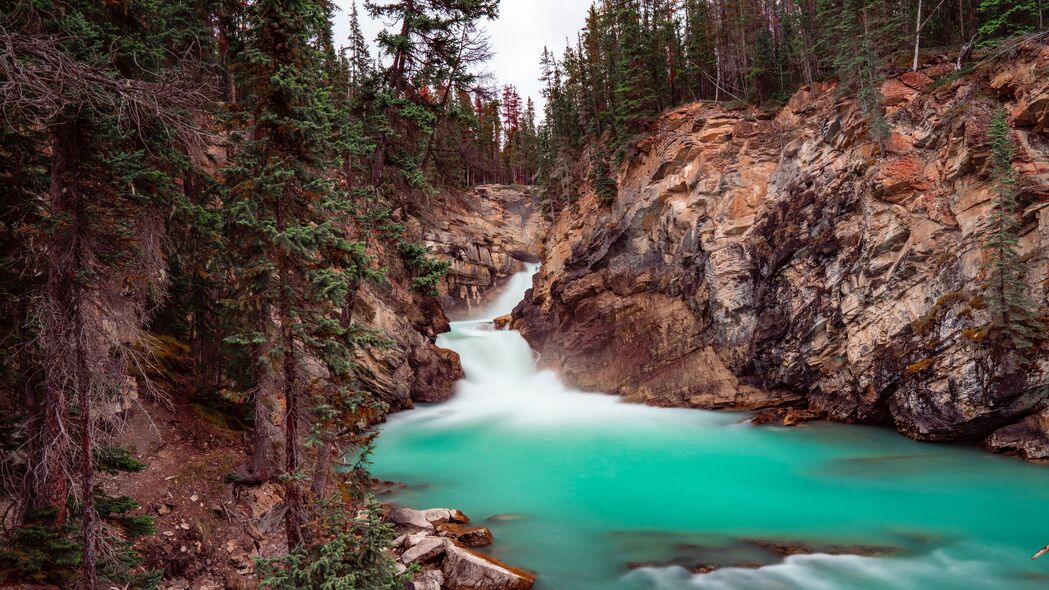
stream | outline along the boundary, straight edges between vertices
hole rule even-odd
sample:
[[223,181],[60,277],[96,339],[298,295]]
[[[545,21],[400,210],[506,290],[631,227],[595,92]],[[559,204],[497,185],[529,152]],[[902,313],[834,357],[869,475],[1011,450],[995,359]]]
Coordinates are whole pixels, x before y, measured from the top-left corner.
[[501,297],[477,318],[455,322],[438,343],[459,352],[465,373],[452,400],[393,415],[383,428],[373,458],[373,475],[407,484],[385,500],[418,508],[445,507],[460,509],[494,533],[491,555],[538,574],[537,590],[680,589],[770,590],[781,589],[1044,589],[1049,587],[1049,555],[1033,562],[1029,557],[1049,541],[1049,469],[967,447],[915,442],[884,428],[818,423],[793,428],[748,425],[744,413],[657,408],[621,403],[617,397],[568,389],[551,371],[539,370],[526,340],[514,331],[495,331],[489,319],[510,311],[530,285],[534,267],[511,278]]

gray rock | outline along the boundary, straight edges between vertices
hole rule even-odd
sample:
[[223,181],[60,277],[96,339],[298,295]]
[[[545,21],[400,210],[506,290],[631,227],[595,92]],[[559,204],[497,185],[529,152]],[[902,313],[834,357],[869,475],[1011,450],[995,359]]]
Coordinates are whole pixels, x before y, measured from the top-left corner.
[[529,590],[535,582],[535,576],[525,571],[512,567],[490,557],[450,543],[447,548],[442,570],[445,580],[445,587],[451,590]]
[[425,562],[432,561],[445,553],[449,543],[448,539],[436,537],[427,537],[419,542],[411,548],[406,550],[401,554],[400,561],[407,565],[417,562]]
[[464,524],[469,522],[469,518],[458,510],[442,508],[436,508],[425,510],[418,510],[399,506],[389,510],[386,519],[390,522],[403,526],[426,530],[433,530],[436,524],[451,522]]
[[998,429],[985,441],[985,446],[991,450],[1011,454],[1015,454],[1027,460],[1042,461],[1049,460],[1049,410],[1045,410],[1040,413],[1029,416],[1018,422]]
[[413,582],[413,590],[442,590],[444,587],[444,578],[443,573],[439,570],[428,570],[420,574]]

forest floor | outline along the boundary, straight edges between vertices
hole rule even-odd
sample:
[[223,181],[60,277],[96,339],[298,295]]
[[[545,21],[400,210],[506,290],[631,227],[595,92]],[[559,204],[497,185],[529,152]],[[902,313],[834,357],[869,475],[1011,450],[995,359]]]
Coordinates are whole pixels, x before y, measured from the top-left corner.
[[231,483],[227,477],[246,465],[249,449],[246,433],[226,427],[213,411],[193,403],[186,397],[173,396],[166,401],[143,401],[129,412],[124,438],[134,447],[136,457],[146,465],[144,471],[103,478],[103,484],[109,491],[117,490],[141,503],[138,513],[154,517],[156,534],[139,539],[136,547],[145,558],[146,568],[164,570],[163,589],[245,588],[254,586],[252,556],[271,555],[277,549],[270,524],[278,525],[281,516],[276,509],[281,503],[279,488],[274,484],[248,488]]

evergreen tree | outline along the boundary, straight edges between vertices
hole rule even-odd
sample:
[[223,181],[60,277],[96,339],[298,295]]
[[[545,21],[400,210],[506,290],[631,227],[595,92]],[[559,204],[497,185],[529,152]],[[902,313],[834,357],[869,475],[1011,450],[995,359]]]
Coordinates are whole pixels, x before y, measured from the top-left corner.
[[[287,497],[286,528],[289,548],[301,545],[307,517],[300,480],[305,393],[301,356],[320,351],[333,374],[346,373],[347,330],[339,324],[339,311],[348,288],[364,271],[358,264],[364,246],[346,239],[342,228],[348,220],[347,204],[325,171],[334,168],[334,108],[330,89],[324,83],[325,51],[318,47],[331,26],[323,3],[303,0],[260,0],[253,5],[252,36],[246,58],[250,73],[244,88],[252,90],[244,102],[251,131],[242,136],[226,176],[229,185],[227,201],[230,261],[236,280],[236,310],[243,328],[229,340],[248,348],[252,364],[252,386],[255,391],[255,452],[250,471],[251,480],[264,481],[282,473]],[[279,407],[286,408],[283,416],[276,415]]]
[[991,150],[990,177],[994,193],[994,206],[987,222],[987,237],[985,243],[990,255],[988,262],[988,277],[985,285],[991,321],[987,328],[990,341],[1021,352],[1028,350],[1045,335],[1045,327],[1038,316],[1038,306],[1029,298],[1026,280],[1028,264],[1018,250],[1018,235],[1020,225],[1017,198],[1017,177],[1012,165],[1015,149],[1007,116],[1003,108],[999,107],[994,114],[988,134]]
[[[105,532],[99,519],[128,511],[108,503],[96,480],[96,454],[106,439],[105,416],[98,416],[95,410],[127,396],[127,375],[136,361],[143,328],[165,285],[163,258],[164,218],[178,194],[175,182],[186,166],[178,150],[194,135],[193,110],[203,105],[194,56],[199,56],[202,30],[197,6],[187,2],[136,2],[133,11],[95,2],[65,2],[46,10],[21,2],[0,3],[8,20],[0,30],[5,48],[14,56],[0,64],[4,104],[13,115],[5,119],[5,143],[17,150],[40,149],[37,172],[47,176],[37,223],[24,229],[31,238],[28,263],[39,271],[33,308],[24,308],[23,329],[36,332],[25,343],[35,345],[21,360],[35,364],[34,377],[24,392],[34,415],[22,519],[61,535],[74,518],[80,522],[80,586],[93,590],[103,581],[118,581],[129,565],[112,561],[124,553],[98,553]],[[34,177],[21,175],[12,179],[24,188]],[[177,52],[186,58],[180,64],[172,58]],[[30,195],[16,188],[14,198]]]

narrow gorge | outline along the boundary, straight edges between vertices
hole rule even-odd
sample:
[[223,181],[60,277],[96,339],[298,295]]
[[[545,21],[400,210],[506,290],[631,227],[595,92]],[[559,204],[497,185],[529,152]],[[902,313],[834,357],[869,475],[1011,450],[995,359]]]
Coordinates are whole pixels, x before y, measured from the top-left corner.
[[[989,454],[977,446],[1035,461],[1049,458],[1045,414],[1045,349],[1033,354],[1027,380],[1016,381],[981,340],[978,328],[986,323],[983,221],[992,205],[987,129],[996,101],[1007,104],[1019,143],[1021,245],[1032,264],[1028,285],[1044,303],[1049,265],[1049,86],[1039,74],[1049,63],[1049,50],[1040,48],[983,81],[994,97],[973,93],[980,81],[952,76],[952,63],[934,64],[884,84],[890,132],[884,157],[864,136],[863,114],[829,84],[803,89],[777,112],[696,103],[666,113],[616,171],[616,198],[607,201],[588,186],[579,201],[548,223],[527,206],[525,187],[480,187],[472,200],[477,209],[452,209],[427,238],[452,265],[441,293],[458,320],[436,342],[457,352],[465,373],[451,400],[390,417],[376,456],[375,474],[405,483],[392,497],[410,505],[452,505],[483,518],[496,540],[489,553],[535,572],[537,588],[1021,588],[1042,588],[1044,573],[1027,559],[1043,542],[1025,523],[1044,512],[1045,469]],[[906,439],[964,442],[963,447],[912,442]],[[824,420],[877,425],[840,427]]]
[[514,310],[514,326],[570,384],[657,406],[762,410],[761,419],[781,422],[825,418],[848,422],[890,424],[909,437],[925,440],[974,440],[1033,459],[1049,459],[1049,439],[1044,429],[1047,357],[1044,349],[1031,352],[1030,379],[1015,379],[982,341],[981,326],[987,324],[985,222],[992,205],[987,130],[999,102],[1009,108],[1016,138],[1022,224],[1019,242],[1033,269],[1026,277],[1034,300],[1044,303],[1049,287],[1049,79],[1045,75],[1049,52],[1038,48],[980,79],[953,76],[953,63],[939,63],[886,81],[882,89],[889,131],[881,156],[877,143],[865,140],[866,118],[855,101],[839,95],[831,83],[802,89],[780,111],[730,110],[711,104],[692,104],[665,114],[616,171],[617,195],[608,204],[591,189],[550,228],[541,271],[523,305]]
[[0,589],[55,590],[1037,590],[1049,587],[1049,6],[1045,0],[141,0],[0,0]]

